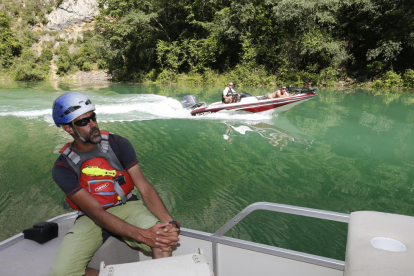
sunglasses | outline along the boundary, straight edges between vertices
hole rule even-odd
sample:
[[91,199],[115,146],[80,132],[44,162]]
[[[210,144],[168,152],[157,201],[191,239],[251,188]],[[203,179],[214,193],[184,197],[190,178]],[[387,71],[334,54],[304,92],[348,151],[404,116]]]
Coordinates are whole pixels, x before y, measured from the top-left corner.
[[72,122],[77,126],[82,127],[87,126],[90,122],[91,119],[94,122],[96,122],[96,114],[94,113],[92,113],[91,116],[83,118],[75,122]]

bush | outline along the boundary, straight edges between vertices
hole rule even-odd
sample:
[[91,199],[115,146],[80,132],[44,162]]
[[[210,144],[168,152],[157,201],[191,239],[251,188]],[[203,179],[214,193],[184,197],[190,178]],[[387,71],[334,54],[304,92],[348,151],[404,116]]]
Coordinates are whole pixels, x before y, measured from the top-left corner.
[[13,79],[19,81],[40,81],[45,80],[48,74],[49,68],[49,66],[33,66],[33,64],[29,62],[27,63],[22,63],[18,65],[16,65],[13,71],[12,76],[13,74]]
[[215,84],[215,83],[218,78],[218,73],[212,70],[205,70],[203,74],[203,83],[206,84],[211,84],[209,85]]
[[56,3],[56,7],[58,7],[62,4],[63,0],[57,0]]
[[28,15],[26,18],[27,23],[32,26],[36,25],[36,24],[38,21],[36,17],[32,15]]
[[303,82],[304,83],[311,83],[315,85],[319,84],[321,81],[321,79],[326,81],[327,83],[331,80],[330,79],[329,75],[323,75],[321,72],[321,76],[318,74],[305,71],[300,74],[300,78]]
[[42,63],[47,62],[51,60],[53,56],[52,50],[48,48],[44,49],[43,49],[40,56],[39,55],[38,61]]
[[80,67],[84,64],[82,63],[77,63],[78,60],[75,60],[75,55],[70,54],[69,50],[69,46],[63,42],[57,50],[55,50],[55,54],[60,55],[56,64],[58,68],[57,72],[56,73],[61,76],[66,74],[76,69],[76,64],[79,64],[79,68]]
[[70,58],[68,56],[60,55],[58,60],[57,65],[58,69],[56,73],[61,76],[66,74],[67,73],[68,73],[71,68],[72,67]]
[[200,74],[195,72],[191,72],[188,74],[184,74],[180,75],[178,82],[178,83],[182,83],[192,85],[198,85],[203,84],[203,81],[202,74]]
[[151,82],[155,82],[157,78],[158,74],[157,70],[155,69],[153,69],[145,75],[145,79]]
[[102,59],[98,59],[97,62],[99,70],[100,69],[107,69],[108,67],[107,68],[107,63],[106,61]]
[[372,86],[372,87],[377,88],[389,88],[402,87],[404,84],[402,77],[397,73],[391,70],[392,71],[389,71],[380,79],[373,81]]
[[386,73],[382,79],[384,83],[386,88],[398,87],[402,87],[404,83],[403,82],[401,75],[391,70]]
[[287,83],[291,84],[294,86],[302,86],[303,84],[303,80],[302,80],[299,72],[292,70],[284,70],[278,75],[277,82],[278,84]]
[[345,68],[340,69],[336,69],[329,67],[322,70],[321,70],[320,74],[321,78],[325,81],[327,86],[333,86],[337,85],[339,80],[343,80],[347,79],[347,76]]
[[73,56],[74,60],[74,64],[78,67],[82,69],[84,64],[89,61],[87,59],[87,58],[83,56],[80,56],[76,54],[74,55]]
[[235,82],[241,87],[246,86],[269,86],[273,85],[273,77],[269,76],[266,71],[263,67],[259,67],[256,69],[249,69],[251,67],[238,65],[235,70],[231,71],[228,75],[228,79],[230,79]]
[[177,80],[177,74],[174,72],[170,70],[164,70],[158,75],[157,80],[157,82],[160,83],[175,83]]
[[409,69],[407,70],[406,70],[403,77],[404,85],[405,86],[410,88],[414,88],[414,70],[410,69]]
[[81,68],[82,71],[92,71],[93,69],[93,65],[89,62],[84,62]]
[[378,80],[374,80],[371,85],[373,88],[383,88],[384,86],[383,82],[381,80],[377,79]]
[[367,65],[367,69],[376,74],[384,69],[385,65],[381,62],[379,61],[375,61]]
[[4,11],[0,11],[0,68],[5,67],[3,68],[8,68],[14,63],[14,59],[21,54],[21,49],[22,51],[23,46],[16,37],[15,33],[10,28],[10,19]]
[[144,72],[142,71],[137,71],[139,72],[135,72],[130,75],[131,80],[135,82],[143,82],[145,77]]

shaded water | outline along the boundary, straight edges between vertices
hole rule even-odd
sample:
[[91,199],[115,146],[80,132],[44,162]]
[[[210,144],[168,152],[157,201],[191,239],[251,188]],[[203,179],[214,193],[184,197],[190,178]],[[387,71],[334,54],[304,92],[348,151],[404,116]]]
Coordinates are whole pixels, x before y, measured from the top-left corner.
[[[209,103],[220,100],[221,87],[188,87],[127,85],[115,84],[107,86],[64,84],[55,87],[42,83],[5,83],[0,90],[0,191],[0,241],[5,239],[38,222],[66,212],[62,207],[63,193],[52,180],[51,169],[60,148],[71,139],[64,131],[54,126],[50,115],[52,102],[59,95],[68,91],[79,91],[88,95],[96,106],[100,128],[127,137],[135,148],[145,176],[157,189],[174,218],[185,227],[213,233],[250,203],[266,201],[346,213],[359,210],[373,210],[414,216],[414,140],[414,91],[372,91],[323,89],[318,91],[318,96],[283,113],[270,112],[255,114],[213,114],[194,118],[181,108],[180,99],[187,94],[195,94],[199,100]],[[347,224],[261,211],[256,211],[229,232],[230,236],[338,259],[344,259]],[[262,95],[270,89],[242,89],[254,95]]]

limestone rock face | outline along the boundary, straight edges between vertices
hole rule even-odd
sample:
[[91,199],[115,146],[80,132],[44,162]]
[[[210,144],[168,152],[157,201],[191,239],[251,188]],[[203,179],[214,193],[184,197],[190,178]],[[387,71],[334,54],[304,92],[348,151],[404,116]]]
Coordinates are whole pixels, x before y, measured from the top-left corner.
[[98,4],[97,0],[64,0],[60,6],[55,10],[50,13],[47,17],[49,21],[44,29],[49,30],[63,30],[76,24],[80,24],[84,22],[90,22],[93,18],[99,14]]

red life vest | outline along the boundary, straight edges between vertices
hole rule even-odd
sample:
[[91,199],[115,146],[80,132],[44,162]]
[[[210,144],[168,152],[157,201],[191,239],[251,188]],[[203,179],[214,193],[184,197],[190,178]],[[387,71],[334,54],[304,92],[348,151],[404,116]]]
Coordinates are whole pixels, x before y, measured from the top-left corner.
[[[125,196],[129,195],[134,188],[134,184],[128,172],[124,170],[108,142],[109,132],[105,131],[101,131],[102,140],[98,148],[89,152],[75,152],[69,142],[59,151],[64,155],[71,166],[77,172],[80,186],[90,193],[101,205],[105,209],[119,204],[126,200]],[[73,203],[67,196],[66,200],[72,209],[79,210],[78,206]]]

